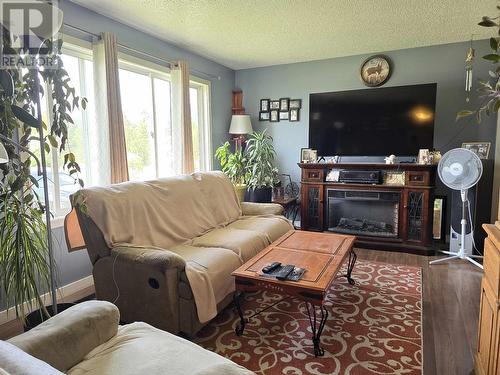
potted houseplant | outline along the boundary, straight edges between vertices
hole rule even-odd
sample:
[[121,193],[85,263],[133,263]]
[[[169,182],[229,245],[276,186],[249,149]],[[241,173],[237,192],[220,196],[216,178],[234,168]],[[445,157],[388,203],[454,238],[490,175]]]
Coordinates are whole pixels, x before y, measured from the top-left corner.
[[[62,42],[47,39],[35,50],[26,48],[21,50],[12,48],[10,31],[3,27],[2,54],[15,56],[16,65],[0,69],[0,281],[8,307],[15,307],[16,315],[28,328],[35,321],[43,321],[55,312],[63,310],[67,306],[57,305],[56,286],[57,277],[52,250],[46,157],[49,152],[59,152],[64,158],[64,167],[75,179],[75,183],[83,186],[83,181],[77,176],[80,169],[73,154],[66,150],[69,128],[74,125],[70,114],[76,107],[85,109],[86,99],[77,96],[62,62],[59,52]],[[23,70],[17,64],[36,55],[43,55],[55,62],[53,66],[41,69],[36,63]],[[52,117],[49,124],[42,121],[40,98],[48,95],[52,97]],[[48,291],[52,294],[52,305],[47,307],[42,296]],[[38,197],[36,188],[42,181],[44,197]],[[32,175],[32,165],[36,162],[38,175]]]
[[219,161],[223,172],[229,177],[233,184],[237,195],[240,202],[243,201],[247,187],[246,182],[247,175],[246,172],[246,165],[247,161],[244,153],[240,150],[236,150],[235,152],[231,152],[231,148],[230,143],[227,141],[216,150],[216,157]]
[[248,187],[245,200],[253,202],[271,202],[272,198],[272,188],[279,182],[278,169],[274,166],[274,162],[276,155],[273,144],[273,139],[267,132],[267,128],[264,131],[251,134],[246,146],[245,154],[247,161],[246,167],[248,175],[247,183]]

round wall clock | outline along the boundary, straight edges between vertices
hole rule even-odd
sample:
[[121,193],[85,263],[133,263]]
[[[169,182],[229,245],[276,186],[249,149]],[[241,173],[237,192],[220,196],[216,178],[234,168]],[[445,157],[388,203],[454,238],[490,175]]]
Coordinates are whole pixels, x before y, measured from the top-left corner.
[[361,66],[360,73],[361,78],[364,84],[368,86],[373,87],[379,86],[383,84],[389,79],[391,72],[391,67],[389,59],[385,56],[381,55],[375,55],[370,57],[363,62]]

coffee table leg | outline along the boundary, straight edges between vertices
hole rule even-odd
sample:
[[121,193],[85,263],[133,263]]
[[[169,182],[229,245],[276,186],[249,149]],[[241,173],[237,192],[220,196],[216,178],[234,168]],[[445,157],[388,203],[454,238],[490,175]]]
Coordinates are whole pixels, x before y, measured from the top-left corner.
[[349,253],[349,259],[348,263],[347,272],[346,276],[349,283],[349,284],[354,285],[355,285],[355,282],[351,275],[352,275],[352,272],[357,259],[357,254],[351,249]]
[[235,334],[236,332],[237,336],[241,336],[243,333],[245,328],[246,322],[245,318],[244,318],[240,303],[240,299],[243,293],[239,292],[235,292],[233,296],[233,300],[240,318],[240,322],[239,323],[235,329]]
[[[306,301],[306,306],[311,327],[313,335],[312,339],[314,347],[314,351],[315,357],[324,356],[324,350],[320,344],[320,338],[329,314],[326,308],[322,305],[319,306],[320,308],[321,317],[318,325],[317,317],[316,306],[311,303]],[[309,305],[311,305],[312,313],[309,306]]]

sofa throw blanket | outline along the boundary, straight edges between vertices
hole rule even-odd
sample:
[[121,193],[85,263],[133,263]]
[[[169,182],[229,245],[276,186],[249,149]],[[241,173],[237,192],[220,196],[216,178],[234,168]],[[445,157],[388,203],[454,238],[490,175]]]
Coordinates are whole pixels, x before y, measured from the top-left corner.
[[[182,244],[215,228],[224,226],[238,219],[241,215],[241,210],[232,184],[222,172],[207,172],[143,182],[128,182],[105,187],[95,187],[81,190],[81,194],[87,209],[87,213],[101,231],[109,248],[123,247],[143,247],[169,250],[177,245]],[[187,260],[185,269],[192,289],[201,322],[207,321],[217,314],[213,307],[219,302],[215,294],[207,295],[207,290],[213,290],[212,286],[205,284],[214,282],[211,273],[207,272],[194,261]],[[229,257],[237,256],[228,251]],[[200,295],[204,298],[195,298]]]
[[143,246],[151,246],[167,249],[172,246],[183,243],[212,229],[229,224],[241,216],[241,210],[232,184],[222,172],[206,172],[142,182],[127,182],[104,187],[94,187],[82,190],[81,194],[87,207],[88,214],[101,231],[110,249],[118,244],[129,244]]

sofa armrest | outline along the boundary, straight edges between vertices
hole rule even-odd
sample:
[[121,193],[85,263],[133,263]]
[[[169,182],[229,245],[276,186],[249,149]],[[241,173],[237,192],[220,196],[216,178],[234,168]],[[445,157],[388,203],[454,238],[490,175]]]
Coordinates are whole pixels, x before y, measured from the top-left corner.
[[109,302],[101,301],[88,301],[73,306],[49,319],[38,326],[27,332],[8,340],[12,344],[18,347],[27,353],[49,364],[60,371],[65,372],[83,360],[86,355],[96,347],[107,341],[116,335],[120,318],[118,308]]
[[113,258],[117,257],[121,263],[128,263],[136,265],[141,265],[153,270],[163,273],[168,269],[177,268],[184,269],[185,265],[185,260],[177,254],[171,251],[157,248],[130,246],[116,246],[111,251],[111,257]]
[[278,204],[270,203],[263,203],[245,202],[241,202],[242,215],[246,216],[269,215],[269,214],[274,215],[283,215],[284,210],[282,206]]

